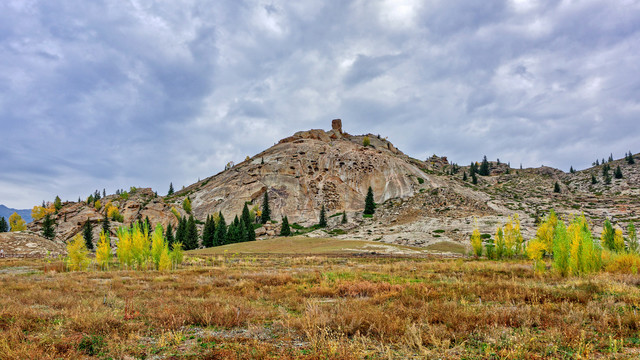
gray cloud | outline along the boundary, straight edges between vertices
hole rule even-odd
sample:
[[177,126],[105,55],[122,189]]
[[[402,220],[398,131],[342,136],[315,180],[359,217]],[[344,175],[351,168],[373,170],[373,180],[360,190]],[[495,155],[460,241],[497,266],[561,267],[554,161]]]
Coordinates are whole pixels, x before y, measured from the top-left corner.
[[485,155],[525,166],[586,167],[596,158],[621,155],[640,142],[638,62],[640,57],[640,4],[592,0],[580,2],[520,0],[489,2],[351,1],[347,2],[225,1],[214,4],[198,0],[162,2],[104,0],[88,2],[70,0],[63,2],[34,1],[0,3],[0,202],[13,207],[29,207],[59,195],[68,200],[86,196],[94,190],[149,186],[164,194],[171,180],[177,188],[221,171],[227,161],[239,161],[262,150],[298,130],[327,127],[331,118],[342,117],[346,132],[382,134],[411,156],[423,158],[436,153],[464,165]]

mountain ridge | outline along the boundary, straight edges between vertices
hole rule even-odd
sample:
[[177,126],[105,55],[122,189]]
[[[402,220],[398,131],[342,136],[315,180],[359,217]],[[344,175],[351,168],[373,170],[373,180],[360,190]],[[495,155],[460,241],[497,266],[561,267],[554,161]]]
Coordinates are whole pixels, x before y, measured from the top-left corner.
[[[477,176],[477,184],[472,183],[469,166],[458,166],[449,162],[446,157],[431,156],[423,161],[406,155],[385,138],[371,134],[351,135],[343,131],[341,121],[336,119],[328,131],[317,129],[297,132],[258,154],[168,196],[156,196],[151,189],[140,189],[128,200],[113,194],[106,197],[102,205],[109,201],[124,215],[124,224],[147,217],[154,223],[177,225],[177,219],[172,212],[186,217],[182,204],[188,196],[196,220],[203,221],[210,214],[220,212],[229,220],[240,212],[245,203],[260,207],[265,191],[269,195],[272,218],[277,221],[285,215],[292,221],[307,227],[317,223],[321,206],[325,206],[328,215],[347,212],[348,224],[341,224],[340,217],[329,217],[329,228],[312,232],[307,235],[373,240],[404,245],[425,246],[444,241],[466,243],[476,220],[480,231],[491,236],[507,217],[518,213],[526,240],[535,236],[536,221],[553,208],[564,218],[584,213],[593,222],[595,234],[599,232],[604,219],[611,219],[621,228],[627,221],[637,221],[640,213],[640,168],[618,159],[608,163],[612,174],[615,167],[622,166],[623,179],[610,178],[607,185],[602,165],[570,173],[548,167],[514,169],[504,163],[488,162],[489,176]],[[104,210],[81,202],[65,204],[57,216],[59,240],[65,241],[79,231],[86,220],[99,224]],[[378,208],[372,219],[363,218],[364,198],[369,185],[373,189]],[[260,237],[277,234],[277,229],[258,230]],[[36,222],[29,227],[36,231],[40,225]],[[557,182],[560,192],[553,191]],[[592,184],[592,174],[597,183]]]

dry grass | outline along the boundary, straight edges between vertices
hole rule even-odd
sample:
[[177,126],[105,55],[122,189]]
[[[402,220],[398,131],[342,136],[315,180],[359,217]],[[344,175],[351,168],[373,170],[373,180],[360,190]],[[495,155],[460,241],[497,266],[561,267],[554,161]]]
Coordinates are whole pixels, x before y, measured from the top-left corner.
[[413,247],[369,241],[355,240],[344,240],[332,238],[313,238],[302,236],[296,236],[292,237],[283,237],[252,242],[247,242],[209,248],[192,251],[191,253],[200,255],[231,254],[235,253],[246,254],[344,254],[375,251],[384,253],[386,247],[396,253],[408,252],[412,253],[419,252],[423,252],[423,249]]
[[[58,271],[43,260],[0,260],[0,359],[148,358],[169,359],[272,359],[449,358],[454,359],[637,358],[640,354],[640,280],[634,275],[600,274],[585,278],[564,279],[557,277],[541,278],[534,275],[530,265],[525,263],[435,259],[329,257],[325,256],[240,256],[192,259],[184,269],[168,273],[122,271],[66,273]],[[11,271],[27,267],[32,271]]]

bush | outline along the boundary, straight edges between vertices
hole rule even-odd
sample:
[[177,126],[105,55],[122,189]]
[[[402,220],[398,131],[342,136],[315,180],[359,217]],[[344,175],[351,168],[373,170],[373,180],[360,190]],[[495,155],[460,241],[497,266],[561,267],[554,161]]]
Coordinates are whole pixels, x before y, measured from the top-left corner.
[[631,274],[638,274],[638,270],[640,269],[640,255],[632,253],[621,253],[617,254],[609,251],[604,251],[602,257],[603,261],[605,264],[605,270],[609,272]]
[[366,135],[363,139],[363,146],[367,147],[370,146],[370,138],[367,136]]

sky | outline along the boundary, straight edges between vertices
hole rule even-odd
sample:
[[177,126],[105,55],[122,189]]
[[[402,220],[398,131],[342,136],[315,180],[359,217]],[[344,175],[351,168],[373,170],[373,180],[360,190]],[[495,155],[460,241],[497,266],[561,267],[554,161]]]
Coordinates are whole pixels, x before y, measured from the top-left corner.
[[330,129],[331,119],[342,118],[344,131],[354,134],[381,134],[410,156],[422,159],[435,154],[464,165],[486,157],[526,167],[588,168],[596,158],[623,157],[626,152],[640,153],[640,1],[617,0],[553,1],[513,0],[504,1],[322,0],[289,1],[191,0],[154,1],[138,0],[7,0],[0,2],[0,203],[15,208],[30,208],[56,196],[73,201],[104,188],[109,193],[132,186],[152,188],[164,196],[171,181],[176,189],[220,172],[228,161],[241,162],[298,131],[314,128]]

